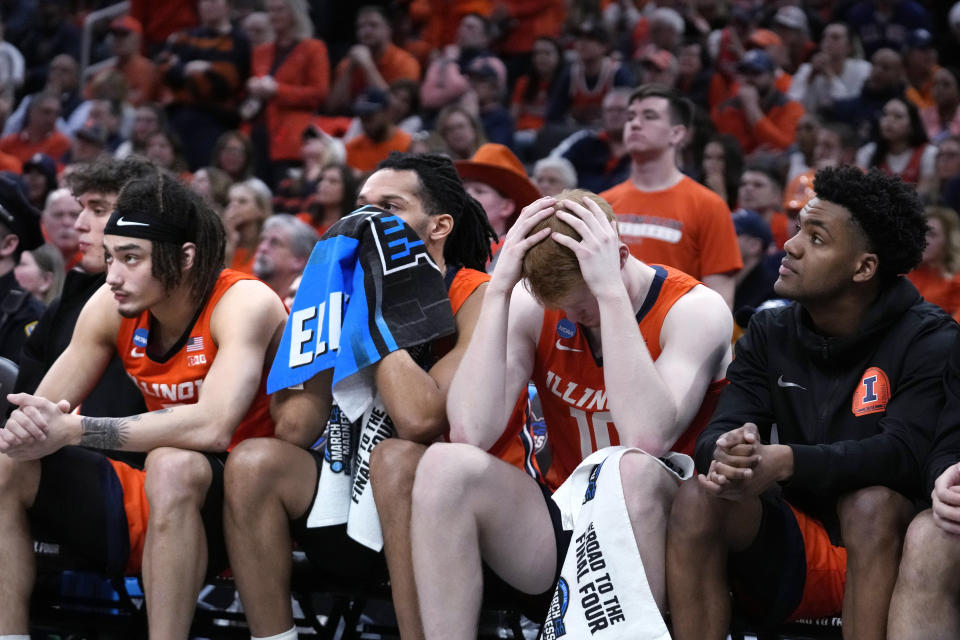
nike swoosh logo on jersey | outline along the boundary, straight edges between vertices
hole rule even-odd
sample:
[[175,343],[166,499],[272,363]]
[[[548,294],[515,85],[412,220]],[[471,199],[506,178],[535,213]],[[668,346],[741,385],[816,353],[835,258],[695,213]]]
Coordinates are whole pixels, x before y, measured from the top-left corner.
[[778,386],[782,388],[788,388],[793,387],[798,388],[807,392],[806,388],[796,383],[788,382],[784,381],[782,374],[777,381]]
[[117,226],[151,226],[147,223],[142,223],[133,221],[125,220],[122,216],[116,222]]
[[141,358],[145,356],[145,352],[143,351],[138,351],[136,347],[133,347],[130,353],[131,357],[137,358]]
[[583,352],[583,350],[570,347],[561,344],[560,340],[558,339],[555,345],[558,350],[564,351],[579,352]]

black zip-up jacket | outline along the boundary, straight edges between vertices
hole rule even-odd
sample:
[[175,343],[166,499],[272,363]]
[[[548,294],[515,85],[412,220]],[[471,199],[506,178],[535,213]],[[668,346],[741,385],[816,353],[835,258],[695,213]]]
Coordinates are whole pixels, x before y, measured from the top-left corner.
[[695,454],[699,472],[708,471],[718,437],[749,422],[756,423],[764,442],[769,442],[772,425],[777,425],[779,443],[792,447],[795,473],[782,485],[784,497],[800,509],[834,526],[836,499],[846,492],[880,484],[914,499],[923,499],[923,471],[943,401],[943,374],[958,327],[951,317],[933,304],[924,302],[914,286],[902,276],[884,290],[867,312],[855,336],[825,337],[812,330],[809,316],[799,303],[757,313],[736,348],[736,356],[726,373],[730,383],[721,394],[714,416],[698,439]]

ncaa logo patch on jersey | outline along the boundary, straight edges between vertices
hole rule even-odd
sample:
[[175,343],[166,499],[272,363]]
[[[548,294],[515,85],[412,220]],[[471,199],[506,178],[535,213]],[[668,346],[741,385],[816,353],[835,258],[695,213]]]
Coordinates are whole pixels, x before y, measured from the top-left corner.
[[566,318],[562,318],[557,325],[556,331],[559,337],[563,339],[569,339],[574,337],[577,332],[576,324]]
[[148,334],[149,332],[147,328],[140,328],[135,331],[133,335],[132,342],[135,347],[144,348],[147,346],[148,340]]
[[852,413],[857,417],[885,411],[891,396],[891,388],[887,375],[879,367],[870,367],[863,374],[854,392],[852,400]]

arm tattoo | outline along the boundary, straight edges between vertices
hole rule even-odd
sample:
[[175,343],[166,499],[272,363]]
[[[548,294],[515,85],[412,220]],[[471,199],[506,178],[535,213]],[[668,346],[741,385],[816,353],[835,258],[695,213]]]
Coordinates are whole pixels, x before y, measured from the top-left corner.
[[136,415],[131,417],[121,418],[105,418],[83,417],[81,421],[82,432],[80,443],[83,446],[99,449],[107,449],[112,450],[121,449],[128,439],[128,423],[139,420],[140,416]]

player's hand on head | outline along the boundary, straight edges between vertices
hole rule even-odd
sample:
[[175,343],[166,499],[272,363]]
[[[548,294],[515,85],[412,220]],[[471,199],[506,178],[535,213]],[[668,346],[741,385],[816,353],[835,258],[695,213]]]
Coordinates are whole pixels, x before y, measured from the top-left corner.
[[584,198],[583,203],[567,200],[561,202],[557,214],[557,218],[569,225],[582,237],[579,241],[569,236],[554,232],[551,237],[560,244],[572,250],[577,257],[584,280],[593,295],[598,297],[626,290],[620,273],[621,267],[620,249],[621,243],[613,221],[609,219],[599,205],[590,198]]
[[487,291],[493,290],[509,293],[522,277],[522,264],[524,256],[529,249],[549,236],[550,232],[549,228],[542,229],[533,234],[529,232],[538,224],[554,213],[556,200],[549,196],[538,199],[524,208],[506,235]]

